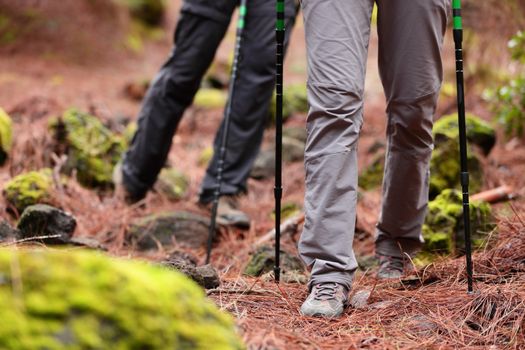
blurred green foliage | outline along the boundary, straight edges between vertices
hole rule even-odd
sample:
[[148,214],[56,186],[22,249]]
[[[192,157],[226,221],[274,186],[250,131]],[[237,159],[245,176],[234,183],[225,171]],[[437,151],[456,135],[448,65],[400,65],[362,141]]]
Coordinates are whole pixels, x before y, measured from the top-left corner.
[[525,116],[525,32],[519,31],[508,43],[512,59],[516,67],[516,73],[504,80],[503,85],[494,90],[489,90],[485,91],[485,97],[489,100],[496,115],[497,121],[503,125],[507,136],[524,136]]

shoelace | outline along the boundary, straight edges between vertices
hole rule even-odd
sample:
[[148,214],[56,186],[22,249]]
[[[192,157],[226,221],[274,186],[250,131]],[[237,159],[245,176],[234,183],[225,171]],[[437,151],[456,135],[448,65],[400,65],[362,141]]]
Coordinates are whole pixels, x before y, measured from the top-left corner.
[[323,300],[329,300],[334,299],[337,291],[337,284],[335,283],[322,283],[324,284],[319,284],[314,290],[314,299],[322,301]]

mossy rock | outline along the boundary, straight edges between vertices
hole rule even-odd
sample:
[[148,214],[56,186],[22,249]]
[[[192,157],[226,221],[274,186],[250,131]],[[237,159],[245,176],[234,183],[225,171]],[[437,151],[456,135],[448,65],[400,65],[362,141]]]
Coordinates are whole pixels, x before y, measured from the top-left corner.
[[205,246],[208,238],[210,219],[193,213],[182,211],[176,211],[174,212],[164,212],[147,216],[134,221],[130,226],[127,233],[127,239],[129,243],[136,245],[139,250],[154,250],[159,248],[159,244],[165,247],[173,246],[174,242],[190,248],[200,248]]
[[[251,276],[257,277],[269,272],[273,271],[275,263],[275,251],[273,247],[269,246],[262,246],[253,253],[248,264],[244,270],[244,274]],[[281,249],[281,267],[284,273],[293,271],[304,272],[304,267],[299,258]]]
[[189,180],[187,176],[179,170],[172,168],[163,168],[160,173],[158,178],[155,184],[155,189],[159,192],[166,196],[169,200],[179,200],[184,197],[187,192],[189,185]]
[[[460,175],[461,171],[459,149],[459,142],[457,138],[451,138],[436,144],[436,146],[432,154],[430,164],[430,173],[429,198],[433,199],[443,191],[450,188],[460,189]],[[471,147],[469,147],[467,160],[470,177],[469,187],[471,192],[475,193],[481,190],[483,183],[484,175],[479,153],[475,152]]]
[[12,146],[12,142],[13,138],[12,137],[13,133],[12,126],[12,121],[8,114],[0,107],[0,166],[4,164],[7,159]]
[[164,17],[165,8],[165,4],[164,0],[119,0],[123,3],[128,7],[131,15],[138,20],[145,24],[149,26],[157,26],[161,24]]
[[55,133],[55,137],[58,142],[66,145],[68,156],[68,160],[65,167],[67,172],[76,171],[77,178],[82,185],[89,187],[110,188],[113,184],[112,179],[113,169],[119,160],[126,147],[126,141],[122,136],[115,134],[105,127],[97,117],[84,113],[80,112],[75,109],[70,109],[64,113],[61,117],[51,121],[50,126]]
[[372,163],[362,171],[359,175],[358,181],[359,187],[366,191],[371,190],[378,187],[382,184],[384,168],[385,160],[385,155],[382,151],[381,153],[374,157]]
[[[281,213],[281,217],[283,220],[291,217],[300,213],[301,209],[300,205],[294,202],[284,202],[283,204],[282,202]],[[271,217],[273,219],[275,219],[275,208],[272,212]]]
[[[292,84],[284,87],[283,102],[283,120],[285,120],[295,113],[308,113],[309,107],[307,96],[307,89],[305,84]],[[272,123],[275,123],[276,97],[274,93],[271,103],[269,112],[270,114],[270,119]]]
[[[451,254],[458,255],[463,253],[464,249],[463,210],[461,192],[453,189],[447,189],[428,204],[428,211],[423,228],[423,236],[425,240],[424,251],[431,253]],[[471,236],[474,249],[482,247],[489,242],[489,234],[495,229],[494,218],[489,204],[482,202],[470,202]]]
[[198,165],[202,167],[205,167],[211,160],[213,156],[214,152],[214,151],[213,147],[209,146],[205,148],[201,151],[201,152],[198,159]]
[[[469,142],[479,147],[485,156],[489,154],[496,142],[496,135],[495,130],[492,126],[475,115],[467,113],[466,116],[466,134]],[[437,145],[450,139],[458,139],[459,135],[458,128],[458,119],[457,114],[450,114],[442,117],[434,123],[433,134]]]
[[306,129],[304,126],[298,127],[294,126],[290,126],[290,127],[283,128],[283,137],[285,137],[297,140],[305,144],[307,139],[307,134]]
[[40,240],[47,244],[61,244],[68,243],[72,237],[76,227],[76,220],[71,214],[54,207],[44,204],[37,204],[28,207],[24,210],[17,225],[21,238],[31,238],[43,236],[48,236],[50,237]]
[[206,89],[200,89],[195,96],[193,103],[194,106],[203,108],[208,109],[222,108],[225,106],[228,96],[226,92],[221,90],[215,89],[210,89],[204,88]]
[[[178,272],[171,271],[142,262],[111,258],[99,253],[85,251],[33,250],[5,250],[0,250],[0,318],[3,322],[0,328],[0,348],[5,349],[221,349],[244,349],[243,345],[236,334],[232,318],[222,312],[210,301],[206,299],[202,290],[193,282]],[[17,269],[12,268],[15,261]]]
[[122,132],[122,137],[123,137],[126,144],[127,145],[129,146],[131,143],[135,134],[138,129],[138,124],[135,122],[130,122],[125,128],[123,134]]
[[3,191],[4,196],[8,203],[12,205],[20,214],[29,206],[41,203],[49,203],[51,200],[51,196],[53,189],[52,169],[45,168],[38,171],[33,171],[21,174],[15,177],[5,184]]

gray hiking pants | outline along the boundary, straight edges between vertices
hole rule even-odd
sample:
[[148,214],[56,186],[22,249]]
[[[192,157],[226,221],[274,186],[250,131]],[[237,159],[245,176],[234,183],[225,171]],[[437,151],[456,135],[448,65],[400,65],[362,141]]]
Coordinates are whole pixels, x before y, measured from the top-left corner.
[[[172,143],[172,139],[185,110],[191,103],[200,86],[201,80],[212,61],[218,47],[228,28],[232,14],[240,0],[185,0],[182,6],[181,13],[175,32],[175,46],[170,56],[152,83],[143,103],[138,120],[138,129],[124,158],[122,169],[124,186],[135,197],[142,197],[154,184],[161,169],[165,163]],[[244,31],[231,114],[231,119],[221,190],[221,194],[235,194],[246,190],[246,182],[261,143],[275,80],[275,3],[267,0],[249,0]],[[215,136],[214,155],[208,167],[202,186],[200,201],[206,203],[211,201],[216,184],[219,142],[224,128],[224,120]],[[287,43],[295,17],[296,8],[294,0],[286,0]]]
[[[306,218],[299,246],[300,255],[311,270],[310,285],[328,281],[341,283],[349,288],[357,265],[352,246],[356,219],[357,183],[357,143],[363,120],[363,106],[365,71],[370,30],[370,23],[374,0],[302,0],[302,8],[305,20],[308,66],[308,95],[310,106],[307,121],[307,143],[305,153],[306,186],[305,201]],[[376,253],[393,256],[415,253],[423,242],[421,231],[428,203],[429,161],[433,147],[432,128],[434,114],[442,79],[441,49],[447,21],[449,0],[378,0],[379,69],[387,101],[387,147],[381,212],[376,231]]]

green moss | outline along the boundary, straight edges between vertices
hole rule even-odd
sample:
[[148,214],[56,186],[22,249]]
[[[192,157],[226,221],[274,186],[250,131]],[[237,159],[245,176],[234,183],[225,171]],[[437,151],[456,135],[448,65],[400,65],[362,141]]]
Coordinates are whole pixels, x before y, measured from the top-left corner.
[[126,127],[122,135],[126,144],[126,145],[130,145],[135,134],[138,128],[138,126],[136,122],[130,122]]
[[[452,189],[447,189],[428,204],[428,211],[423,228],[423,236],[425,239],[424,251],[433,253],[462,254],[464,247],[463,214],[462,197],[460,192]],[[483,202],[472,202],[470,205],[471,235],[474,248],[479,248],[486,244],[490,233],[495,227],[490,205]]]
[[[294,202],[285,202],[282,204],[281,211],[281,217],[282,219],[286,219],[293,216],[297,214],[301,211],[301,206]],[[275,218],[275,210],[273,210],[271,216],[274,220]]]
[[[255,251],[252,255],[249,262],[244,271],[244,274],[257,277],[265,273],[272,271],[275,263],[274,248],[270,246],[262,246]],[[296,256],[290,254],[285,251],[281,250],[281,266],[284,272],[289,272],[294,271],[303,272],[304,270],[302,263]]]
[[[283,104],[283,119],[285,120],[295,113],[307,113],[309,108],[307,97],[307,89],[305,84],[292,84],[284,87]],[[272,123],[276,122],[275,121],[276,97],[274,93],[271,103],[269,112]]]
[[[75,109],[70,109],[64,113],[62,117],[52,121],[51,126],[59,142],[64,142],[68,150],[68,160],[66,167],[68,171],[76,170],[77,178],[81,184],[90,187],[101,187],[103,188],[112,186],[112,173],[114,167],[120,159],[122,154],[125,150],[126,142],[122,136],[113,133],[101,123],[99,119],[94,116],[80,112]],[[65,135],[59,135],[62,131]]]
[[199,156],[198,161],[198,165],[202,167],[206,166],[209,163],[213,156],[214,152],[214,151],[213,147],[209,146],[202,150],[202,151]]
[[5,184],[3,191],[5,197],[8,203],[15,207],[18,212],[22,213],[25,208],[32,205],[42,203],[48,203],[51,199],[51,193],[53,185],[52,170],[47,168],[37,171],[33,171],[21,174],[15,177]]
[[[451,138],[437,143],[431,157],[430,166],[430,181],[429,196],[432,200],[444,190],[451,188],[460,189],[460,174],[459,143],[457,138]],[[470,176],[470,189],[472,193],[478,192],[482,187],[484,175],[481,163],[476,153],[469,149],[468,156],[468,164]]]
[[7,113],[0,107],[0,165],[3,165],[8,157],[8,155],[11,149],[12,143],[12,123],[11,119]]
[[[467,138],[469,142],[476,145],[482,149],[484,154],[488,155],[495,144],[496,140],[496,136],[494,128],[489,124],[478,117],[472,114],[467,113],[466,118],[466,128]],[[459,139],[457,114],[450,114],[442,117],[434,123],[433,132],[437,144],[444,142],[450,139]]]
[[155,186],[157,190],[172,200],[178,200],[182,198],[186,193],[188,189],[189,185],[189,180],[185,174],[176,169],[172,168],[163,168],[160,173],[157,182]]
[[380,152],[382,153],[376,156],[372,162],[364,171],[360,173],[358,181],[359,187],[365,190],[370,190],[381,186],[383,178],[385,157],[384,153]]
[[243,345],[235,333],[232,319],[206,299],[201,289],[193,282],[179,273],[143,263],[110,258],[99,253],[83,251],[52,251],[0,250],[0,274],[2,278],[0,285],[0,318],[2,322],[0,329],[0,348],[7,349],[210,349],[242,349]]
[[193,104],[195,106],[209,109],[218,108],[222,108],[225,106],[227,99],[227,93],[224,91],[216,89],[200,89],[197,93],[194,99]]

